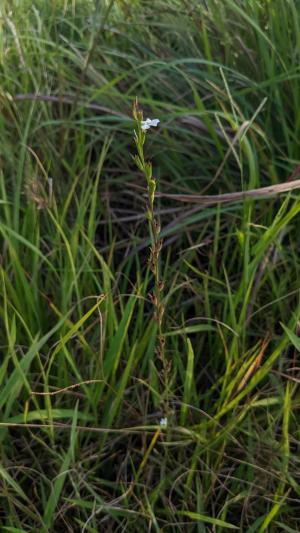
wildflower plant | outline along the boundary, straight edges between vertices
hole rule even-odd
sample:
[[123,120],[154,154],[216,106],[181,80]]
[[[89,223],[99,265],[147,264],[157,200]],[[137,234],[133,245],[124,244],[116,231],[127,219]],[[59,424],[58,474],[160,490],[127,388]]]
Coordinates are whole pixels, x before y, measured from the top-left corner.
[[147,192],[147,204],[146,213],[149,226],[151,241],[149,260],[149,265],[154,278],[154,286],[153,290],[150,294],[150,298],[153,304],[155,311],[154,315],[158,327],[157,350],[158,358],[162,361],[164,369],[167,370],[165,358],[165,338],[163,332],[163,320],[165,309],[163,298],[164,283],[160,274],[160,255],[163,243],[160,237],[161,228],[159,220],[156,218],[154,206],[155,202],[155,194],[157,186],[156,178],[153,174],[152,163],[145,160],[144,149],[144,145],[146,140],[147,130],[158,125],[160,119],[143,119],[143,111],[139,108],[137,98],[133,105],[133,117],[135,121],[134,139],[137,150],[137,154],[133,157],[138,168],[143,174],[146,180]]

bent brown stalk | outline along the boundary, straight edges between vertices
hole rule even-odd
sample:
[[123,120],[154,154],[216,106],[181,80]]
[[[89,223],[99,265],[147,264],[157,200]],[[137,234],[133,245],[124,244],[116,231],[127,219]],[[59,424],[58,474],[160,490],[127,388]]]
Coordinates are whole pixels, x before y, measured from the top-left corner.
[[263,187],[246,191],[241,191],[216,195],[178,194],[156,193],[156,197],[162,197],[188,203],[196,203],[205,205],[209,205],[234,202],[250,198],[255,199],[265,198],[298,189],[300,189],[300,179],[291,181],[270,186]]

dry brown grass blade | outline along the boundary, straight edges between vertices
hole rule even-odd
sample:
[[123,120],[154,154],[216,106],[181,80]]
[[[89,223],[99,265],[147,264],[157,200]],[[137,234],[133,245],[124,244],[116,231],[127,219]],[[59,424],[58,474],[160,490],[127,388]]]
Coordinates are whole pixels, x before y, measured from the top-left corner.
[[294,190],[300,189],[300,179],[296,180],[250,190],[216,195],[201,195],[179,194],[157,193],[157,196],[166,198],[181,202],[192,203],[196,203],[205,205],[209,205],[234,202],[251,198],[256,199],[273,196]]
[[268,333],[262,342],[261,348],[257,356],[246,372],[244,376],[241,380],[237,389],[237,393],[239,393],[246,385],[249,380],[260,365],[262,361],[265,351],[269,343],[270,339],[270,335]]

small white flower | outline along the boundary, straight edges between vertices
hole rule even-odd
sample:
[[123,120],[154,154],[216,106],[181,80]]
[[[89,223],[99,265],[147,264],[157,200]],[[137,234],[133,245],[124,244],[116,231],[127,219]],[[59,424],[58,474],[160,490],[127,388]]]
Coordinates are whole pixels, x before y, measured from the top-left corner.
[[168,421],[167,417],[163,417],[165,418],[161,418],[160,422],[160,426],[163,427],[167,427],[168,423]]
[[144,132],[152,127],[157,127],[157,126],[160,121],[159,119],[153,119],[147,118],[147,119],[141,122],[141,128]]

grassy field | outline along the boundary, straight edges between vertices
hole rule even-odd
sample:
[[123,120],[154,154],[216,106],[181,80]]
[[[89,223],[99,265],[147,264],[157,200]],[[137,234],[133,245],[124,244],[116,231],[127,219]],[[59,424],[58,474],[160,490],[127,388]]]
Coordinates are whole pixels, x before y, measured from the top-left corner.
[[[233,530],[248,533],[300,532],[299,394],[300,304],[299,292],[300,202],[297,180],[300,176],[300,2],[296,0],[2,0],[0,7],[0,337],[0,532],[114,532],[172,532],[221,533]],[[140,110],[146,118],[161,120],[157,127],[142,131]],[[258,193],[261,188],[285,184],[284,194]],[[139,103],[135,121],[131,110],[136,97]]]

